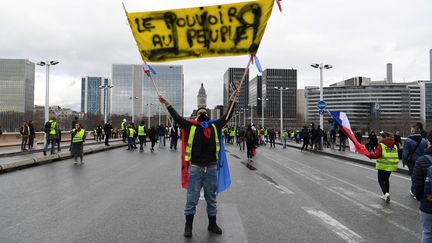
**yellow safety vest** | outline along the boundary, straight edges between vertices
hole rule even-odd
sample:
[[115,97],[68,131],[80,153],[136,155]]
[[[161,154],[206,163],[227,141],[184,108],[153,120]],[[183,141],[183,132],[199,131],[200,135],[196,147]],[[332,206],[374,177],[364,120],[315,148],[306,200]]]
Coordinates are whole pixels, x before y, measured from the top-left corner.
[[56,121],[52,121],[51,119],[50,123],[51,121],[51,126],[49,134],[51,135],[55,135],[57,134],[56,125]]
[[145,130],[145,126],[143,125],[139,125],[138,128],[138,136],[145,136],[146,135]]
[[[73,138],[72,142],[75,143],[79,142],[83,142],[85,134],[85,130],[83,129],[82,129],[78,132],[77,132]],[[73,132],[75,130],[74,128]]]
[[382,150],[382,157],[377,159],[376,162],[376,169],[381,170],[388,171],[392,172],[397,171],[398,167],[399,160],[398,155],[398,150],[395,144],[393,148],[387,147],[384,143],[380,143]]
[[234,137],[236,134],[234,129],[230,130],[229,136],[230,135],[232,137]]
[[121,125],[121,129],[122,131],[126,131],[125,122],[122,122]]
[[[190,161],[191,159],[192,147],[196,129],[196,126],[194,125],[193,124],[190,130],[188,141],[185,154],[185,161]],[[213,124],[210,125],[213,127],[215,135],[216,151],[216,158],[218,161],[218,154],[220,150],[220,146],[218,133],[215,125]]]
[[134,137],[135,130],[133,128],[129,128],[129,137],[132,138]]

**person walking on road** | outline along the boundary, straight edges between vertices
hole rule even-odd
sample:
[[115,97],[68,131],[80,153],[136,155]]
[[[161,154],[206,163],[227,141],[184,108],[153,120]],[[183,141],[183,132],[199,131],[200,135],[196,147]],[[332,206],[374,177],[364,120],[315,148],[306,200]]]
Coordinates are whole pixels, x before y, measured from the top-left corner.
[[384,196],[379,197],[387,203],[391,202],[390,201],[390,196],[389,191],[390,187],[389,180],[391,173],[397,171],[399,161],[398,156],[397,147],[394,142],[393,134],[384,131],[379,133],[382,137],[382,139],[379,143],[377,148],[375,152],[370,153],[366,156],[372,159],[376,159],[376,165],[375,167],[378,171],[378,181],[380,186]]
[[303,150],[307,151],[309,144],[310,134],[308,129],[305,125],[301,132],[301,135],[303,140],[303,144],[301,150],[302,152]]
[[45,125],[44,132],[46,133],[46,137],[47,137],[43,152],[44,156],[48,155],[47,154],[48,147],[51,143],[51,154],[54,154],[55,150],[55,144],[57,139],[58,133],[58,129],[57,122],[55,117],[52,117],[50,120],[45,123]]
[[20,129],[21,139],[22,137],[21,146],[21,151],[28,150],[26,149],[27,145],[28,139],[30,132],[29,128],[26,121],[23,121]]
[[345,151],[347,137],[341,128],[339,128],[339,151]]
[[[219,184],[218,178],[219,166],[221,162],[225,162],[221,156],[225,156],[221,130],[227,123],[232,116],[234,108],[216,121],[210,121],[205,107],[197,108],[197,120],[186,120],[178,114],[170,104],[163,96],[159,96],[160,102],[165,105],[172,118],[186,131],[182,131],[183,137],[182,142],[188,146],[182,146],[182,155],[184,154],[182,162],[182,176],[186,176],[186,180],[182,180],[182,186],[187,188],[187,199],[184,212],[186,218],[184,236],[187,237],[192,237],[192,226],[197,204],[199,200],[201,188],[204,188],[204,194],[207,204],[207,212],[209,221],[208,230],[213,233],[218,234],[222,234],[222,229],[217,225],[216,220],[217,211],[216,202],[216,196],[217,192],[221,192],[224,188],[218,188]],[[234,95],[230,98],[229,107],[233,106]],[[239,93],[238,91],[233,94],[238,97]],[[228,168],[227,164],[222,164],[224,168]],[[189,135],[186,140],[186,133]]]
[[33,121],[30,120],[28,124],[29,130],[28,148],[29,150],[33,149],[34,145],[34,139],[36,134],[35,131],[33,124]]
[[376,135],[374,131],[371,131],[370,135],[368,137],[369,143],[369,147],[368,145],[369,149],[368,150],[372,152],[376,152],[375,151],[378,145],[378,140]]
[[270,142],[270,148],[273,148],[271,147],[275,148],[275,145],[276,133],[273,128],[272,128],[268,134]]
[[247,152],[247,158],[248,162],[251,161],[252,161],[253,154],[253,150],[257,141],[257,136],[256,132],[252,130],[251,125],[248,125],[245,135],[246,144]]
[[177,150],[177,144],[179,136],[178,126],[175,124],[171,127],[170,134],[170,149],[172,149]]
[[143,121],[141,121],[141,123],[138,127],[138,135],[140,146],[140,151],[143,151],[143,144],[145,139],[146,131],[145,126],[145,122]]
[[289,132],[285,130],[285,132],[284,130],[281,136],[281,141],[283,145],[283,149],[287,149],[286,148],[290,134]]
[[158,139],[159,147],[160,148],[165,147],[165,128],[163,124],[160,124],[158,129],[158,133],[159,141]]
[[[427,141],[422,137],[421,132],[421,128],[418,126],[413,126],[411,129],[411,134],[405,141],[403,148],[402,156],[402,160],[403,166],[407,165],[409,170],[410,175],[413,176],[412,175],[416,160],[424,154],[424,152],[427,148]],[[410,192],[409,192],[412,197],[414,197],[414,189],[412,183],[411,185]]]
[[412,179],[414,191],[415,198],[420,201],[420,214],[423,228],[422,232],[421,243],[432,242],[432,189],[431,185],[432,179],[432,145],[432,130],[428,135],[429,147],[425,150],[424,155],[418,158],[415,163],[412,175]]
[[132,123],[128,127],[127,132],[128,142],[128,146],[127,150],[128,150],[132,151],[134,148],[134,144],[133,140],[135,139],[135,130]]
[[[71,123],[71,132],[74,128],[75,129],[76,122],[77,124],[78,122],[78,118],[79,117],[75,116],[73,121]],[[71,138],[70,143],[69,151],[71,151],[73,143],[72,144],[72,140]]]
[[152,126],[150,130],[149,131],[149,138],[151,143],[151,147],[150,151],[152,152],[154,151],[154,147],[157,139],[157,132],[155,126]]
[[108,121],[108,122],[104,124],[103,128],[105,135],[105,146],[110,146],[109,143],[109,139],[111,138],[112,130],[113,129],[112,126],[111,121]]
[[83,164],[83,144],[85,141],[86,136],[85,134],[85,130],[81,125],[79,122],[77,122],[74,129],[72,129],[71,133],[72,147],[71,152],[72,156],[74,159],[74,163],[77,164],[77,159],[79,156],[80,160],[80,163]]

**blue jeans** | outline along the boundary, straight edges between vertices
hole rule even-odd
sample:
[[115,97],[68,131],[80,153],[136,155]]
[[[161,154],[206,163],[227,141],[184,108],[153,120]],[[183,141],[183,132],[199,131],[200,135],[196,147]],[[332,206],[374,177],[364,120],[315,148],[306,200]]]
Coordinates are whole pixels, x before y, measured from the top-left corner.
[[422,234],[421,242],[424,243],[432,242],[432,214],[427,213],[420,211],[422,224],[423,227]]
[[207,212],[208,216],[216,216],[217,212],[216,202],[217,180],[217,167],[215,166],[211,168],[203,167],[203,168],[196,166],[191,165],[189,168],[189,176],[187,194],[187,201],[185,206],[184,215],[194,215],[196,211],[196,206],[199,200],[201,188],[204,188],[204,196],[207,203]]
[[45,142],[44,150],[42,151],[47,152],[49,146],[51,143],[51,154],[54,154],[55,148],[55,140],[53,139],[47,139],[46,144]]
[[128,150],[132,150],[134,148],[133,143],[134,138],[128,137]]
[[162,135],[159,135],[159,148],[161,148],[163,143],[164,148],[165,146],[165,139],[164,135],[160,136]]

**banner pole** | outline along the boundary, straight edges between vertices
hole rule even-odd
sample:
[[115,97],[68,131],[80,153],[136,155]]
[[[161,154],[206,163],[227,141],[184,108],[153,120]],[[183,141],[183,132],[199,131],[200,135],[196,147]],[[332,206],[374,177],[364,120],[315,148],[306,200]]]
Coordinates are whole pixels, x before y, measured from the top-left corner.
[[[250,56],[249,60],[244,72],[240,83],[235,92],[238,90],[240,93],[243,84],[245,80],[246,76],[247,73],[248,75],[250,65],[252,61],[252,56]],[[234,96],[233,102],[231,104],[228,110],[228,111],[227,115],[225,119],[227,120],[231,113],[234,105],[237,99],[237,96]]]

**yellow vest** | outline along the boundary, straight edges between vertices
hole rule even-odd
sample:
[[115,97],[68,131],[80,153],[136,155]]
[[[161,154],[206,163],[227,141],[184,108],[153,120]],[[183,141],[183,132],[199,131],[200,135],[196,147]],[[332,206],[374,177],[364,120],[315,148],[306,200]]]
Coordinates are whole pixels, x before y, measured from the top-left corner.
[[145,136],[146,135],[145,130],[145,126],[143,125],[139,125],[138,128],[138,136]]
[[380,143],[382,150],[382,157],[377,159],[376,162],[376,169],[381,170],[388,171],[392,172],[397,171],[398,167],[399,160],[398,155],[398,151],[396,146],[395,144],[393,148],[387,147],[384,143]]
[[55,135],[57,134],[56,125],[56,121],[51,121],[51,128],[49,134],[51,135]]
[[72,142],[75,143],[79,142],[83,142],[85,134],[85,130],[83,129],[82,129],[78,132],[77,132],[73,138]]
[[[188,141],[185,154],[185,161],[190,161],[191,159],[191,155],[193,142],[195,134],[196,128],[195,124],[194,126],[193,124],[190,130]],[[218,155],[220,148],[220,146],[218,134],[216,127],[214,124],[211,124],[212,128],[213,127],[215,135],[216,151],[216,159],[218,159]]]
[[129,128],[129,137],[132,138],[134,137],[135,130],[133,128]]

